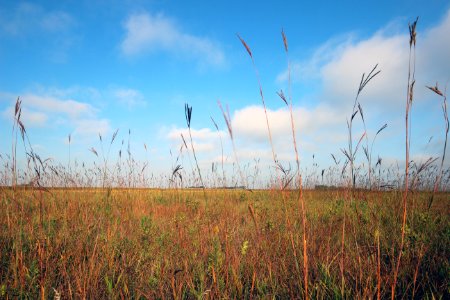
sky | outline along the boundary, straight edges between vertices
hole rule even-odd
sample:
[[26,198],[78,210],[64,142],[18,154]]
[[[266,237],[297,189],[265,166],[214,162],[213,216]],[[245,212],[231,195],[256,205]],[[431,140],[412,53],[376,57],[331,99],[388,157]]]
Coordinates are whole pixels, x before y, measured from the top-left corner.
[[[381,157],[385,165],[403,164],[405,148],[405,109],[409,46],[408,24],[417,18],[416,81],[412,114],[411,156],[418,161],[441,156],[445,137],[441,98],[426,88],[437,83],[443,92],[450,79],[450,3],[444,0],[416,1],[343,1],[117,1],[95,1],[73,0],[28,2],[0,0],[0,153],[4,160],[11,152],[14,103],[19,96],[22,101],[22,119],[34,150],[42,157],[64,165],[75,162],[98,163],[103,155],[116,162],[120,149],[124,153],[128,144],[135,160],[148,163],[149,172],[170,174],[182,144],[181,133],[190,142],[185,119],[185,103],[193,107],[191,125],[193,143],[200,166],[205,173],[222,160],[222,141],[225,164],[231,166],[236,160],[226,124],[217,101],[229,110],[237,156],[241,164],[257,165],[264,171],[273,172],[272,153],[257,79],[260,79],[277,159],[285,166],[294,165],[295,161],[289,109],[276,93],[283,90],[286,95],[291,90],[295,128],[302,168],[326,168],[334,163],[331,154],[344,161],[341,149],[348,146],[347,124],[362,74],[367,73],[377,64],[380,72],[365,88],[359,98],[364,114],[369,146],[380,126],[388,125],[376,138],[372,149],[373,157]],[[183,149],[180,161],[185,170],[193,170],[193,152]],[[364,131],[360,116],[354,120],[353,136],[355,145]],[[236,35],[243,38],[252,51],[256,73],[249,55]],[[290,50],[286,56],[281,34],[283,28]],[[110,140],[117,129],[117,136],[109,151]],[[18,161],[27,159],[22,150]],[[100,159],[91,152],[92,147],[99,153]],[[288,75],[288,60],[291,67],[291,81]],[[361,150],[357,156],[362,162],[364,155]],[[218,123],[218,132],[211,119]]]

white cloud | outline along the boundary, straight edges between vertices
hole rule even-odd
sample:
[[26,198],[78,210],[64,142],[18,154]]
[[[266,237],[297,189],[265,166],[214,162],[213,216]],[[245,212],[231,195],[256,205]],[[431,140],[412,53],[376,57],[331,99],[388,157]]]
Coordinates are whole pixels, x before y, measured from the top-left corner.
[[114,89],[113,94],[117,99],[119,103],[126,106],[130,109],[135,107],[138,106],[144,106],[147,104],[142,93],[137,90],[124,88]]
[[215,144],[209,142],[205,143],[194,142],[194,148],[197,153],[202,152],[208,152],[217,150],[217,148]]
[[[21,118],[24,124],[28,126],[35,127],[41,127],[45,126],[48,120],[48,115],[44,113],[30,110],[26,108],[23,108],[22,111]],[[2,114],[5,119],[12,119],[14,115],[14,107],[10,106],[3,111]]]
[[147,52],[160,51],[167,51],[176,56],[183,56],[193,58],[209,65],[220,66],[224,65],[225,61],[225,54],[216,43],[207,38],[198,36],[182,31],[173,20],[161,14],[151,15],[147,13],[132,14],[124,24],[126,35],[121,45],[122,52],[127,56],[131,56]]
[[67,13],[62,11],[56,11],[54,12],[50,12],[46,13],[44,17],[41,21],[40,24],[44,30],[51,32],[63,31],[67,29],[73,25],[74,21],[72,17]]
[[47,11],[40,6],[32,3],[22,2],[17,5],[13,11],[8,11],[8,12],[0,10],[0,30],[10,35],[19,35],[28,34],[31,32],[42,31],[55,33],[65,31],[74,25],[74,19],[68,13],[61,11]]
[[[327,41],[315,50],[311,57],[303,61],[295,61],[291,62],[291,80],[295,82],[312,80],[315,79],[320,79],[321,67],[325,64],[335,59],[354,41],[354,34],[347,34],[345,35],[337,36]],[[280,83],[288,80],[288,70],[285,70],[276,76],[276,81]]]
[[[328,102],[337,104],[352,103],[354,98],[363,73],[368,74],[377,63],[381,71],[380,75],[374,78],[372,82],[368,84],[363,92],[364,98],[371,98],[376,102],[376,106],[393,103],[392,98],[398,99],[404,92],[405,80],[402,80],[406,74],[408,59],[407,41],[404,36],[384,37],[377,34],[368,40],[362,41],[356,44],[349,45],[336,60],[334,60],[322,67],[321,73],[324,90],[324,94],[329,96],[323,99]],[[403,104],[403,100],[398,102]]]
[[[263,107],[259,106],[249,106],[234,112],[232,120],[232,126],[234,134],[247,140],[252,140],[257,142],[266,141],[268,138],[268,133],[265,115]],[[275,137],[281,133],[289,132],[290,124],[288,110],[283,109],[273,111],[268,109],[269,120],[272,136]]]
[[[389,25],[366,39],[358,39],[352,34],[330,40],[318,48],[311,57],[303,61],[294,61],[292,67],[293,84],[305,85],[314,82],[317,88],[312,94],[318,105],[312,109],[296,108],[301,111],[297,117],[301,134],[306,132],[306,137],[299,144],[315,141],[310,146],[326,148],[326,151],[337,153],[341,147],[345,147],[347,135],[345,120],[349,118],[360,80],[363,73],[368,73],[377,63],[381,73],[366,86],[359,99],[363,108],[370,140],[373,138],[376,131],[382,124],[387,123],[388,127],[377,140],[382,143],[381,154],[402,157],[403,153],[399,139],[404,139],[404,111],[408,70],[409,36],[405,23],[400,34],[397,26]],[[441,134],[442,128],[441,114],[434,118],[430,117],[429,113],[438,111],[439,103],[431,92],[426,89],[425,85],[433,85],[438,80],[442,89],[450,78],[450,40],[446,37],[450,31],[450,10],[435,27],[421,29],[420,18],[417,29],[416,74],[415,95],[412,109],[413,127],[412,155],[416,151],[414,144],[420,144],[431,135]],[[278,111],[272,114],[273,131],[288,127],[284,120],[286,117]],[[262,127],[266,124],[258,117],[258,128],[251,124],[255,136],[262,137]],[[276,81],[280,84],[287,83],[287,70],[277,75]],[[354,127],[354,138],[358,137],[362,125],[358,115]],[[237,111],[238,120],[243,120],[239,124],[245,125],[244,120],[252,114],[249,112],[240,117]],[[243,128],[244,132],[250,137],[250,130]],[[308,126],[304,124],[318,124]],[[284,125],[280,125],[281,120]],[[364,155],[360,153],[360,158]]]
[[92,87],[72,86],[65,88],[47,87],[39,85],[34,86],[35,94],[39,94],[50,95],[57,98],[73,98],[84,99],[84,101],[95,102],[102,98],[102,93],[97,89]]
[[[429,82],[431,84],[436,80],[439,80],[443,86],[450,78],[450,39],[446,38],[450,31],[450,9],[449,9],[443,21],[439,25],[432,28],[425,32],[423,36],[419,35],[418,40],[417,48],[419,65],[421,66],[421,72],[427,73],[427,77],[435,76],[434,81]],[[421,42],[421,37],[423,41]]]
[[[325,105],[320,105],[311,109],[300,107],[293,107],[293,114],[297,146],[301,160],[306,156],[320,153],[329,156],[330,151],[338,151],[340,146],[346,141],[345,118],[339,109],[335,109]],[[251,161],[256,158],[262,159],[262,164],[273,166],[273,160],[264,110],[262,106],[250,106],[234,111],[232,119],[232,123],[239,159]],[[290,111],[285,107],[275,110],[267,109],[272,138],[276,159],[285,163],[289,162],[294,163],[295,158]]]
[[[343,118],[339,111],[328,106],[322,105],[313,109],[309,109],[301,107],[294,107],[293,112],[295,130],[298,135],[305,137],[312,137],[317,138],[319,132],[330,130],[338,124],[344,124]],[[238,110],[233,114],[232,123],[233,130],[237,137],[247,140],[252,140],[258,142],[268,141],[268,132],[265,114],[262,106],[249,106],[242,109]],[[285,140],[287,135],[292,136],[291,118],[289,110],[283,107],[283,108],[276,110],[267,109],[270,127],[273,140],[276,141],[280,139]]]
[[108,119],[79,119],[81,120],[76,120],[74,123],[75,128],[74,129],[74,135],[87,136],[98,136],[98,134],[105,136],[111,129],[110,124]]
[[25,122],[34,126],[42,126],[47,122],[48,118],[49,117],[45,114],[40,112],[28,112],[28,110],[24,110]]
[[[195,139],[203,140],[214,139],[218,139],[218,135],[217,131],[213,131],[209,128],[196,129],[192,128],[191,130],[192,138]],[[170,130],[167,134],[167,138],[173,141],[176,141],[181,139],[181,134],[183,135],[185,139],[189,139],[189,130],[186,128],[177,128],[175,127]],[[225,132],[221,132],[222,136]]]
[[[386,111],[387,108],[398,109],[403,108],[406,97],[405,93],[408,69],[409,35],[405,24],[402,34],[396,31],[391,33],[393,26],[388,25],[367,39],[356,39],[353,34],[328,41],[317,49],[311,57],[304,61],[293,61],[292,76],[295,82],[304,82],[309,79],[318,79],[323,90],[320,96],[321,102],[326,102],[338,106],[346,105],[346,110],[353,103],[362,73],[368,73],[377,62],[381,73],[365,89],[362,94],[362,104],[373,109],[381,108]],[[440,24],[429,29],[421,30],[420,19],[418,25],[416,68],[416,101],[421,101],[427,92],[424,87],[425,84],[432,84],[437,80],[444,84],[450,77],[450,40],[445,38],[450,30],[450,10]],[[283,82],[287,80],[287,71],[285,70],[277,76],[277,82]]]
[[[301,158],[305,156],[309,156],[322,150],[326,152],[329,158],[330,148],[322,146],[341,144],[346,141],[345,118],[340,112],[326,105],[321,105],[311,109],[300,107],[294,107],[293,113],[294,117],[296,137]],[[234,111],[232,117],[232,125],[238,159],[242,168],[248,163],[253,164],[255,159],[260,159],[260,165],[266,169],[274,164],[268,136],[266,120],[263,107],[254,105]],[[286,107],[275,110],[268,109],[269,121],[275,150],[276,158],[285,165],[295,162],[295,154],[293,144],[290,112]],[[195,150],[199,156],[199,161],[215,162],[220,163],[221,157],[220,138],[218,132],[208,128],[192,129],[192,136]],[[181,134],[183,134],[190,152],[191,148],[188,129],[174,127],[168,130],[163,130],[163,135],[172,142],[171,149],[178,149],[182,142]],[[228,164],[235,163],[235,158],[227,130],[220,130],[224,151],[224,155]]]
[[[72,131],[76,135],[87,137],[92,136],[97,136],[99,133],[103,135],[110,131],[110,125],[109,120],[98,116],[98,110],[88,103],[72,99],[70,94],[97,94],[89,89],[80,93],[81,88],[59,89],[48,89],[42,88],[37,91],[24,93],[20,98],[22,102],[22,119],[26,128],[41,127],[54,127],[69,126],[68,130]],[[9,104],[4,110],[2,114],[5,119],[12,120],[13,115],[16,96],[10,93],[4,92],[0,92],[0,101]]]
[[73,119],[81,116],[86,117],[91,117],[95,115],[95,109],[89,104],[78,101],[71,99],[61,99],[51,96],[47,95],[25,94],[21,98],[24,104],[28,107],[33,108],[37,110],[50,113],[63,114]]
[[[220,140],[219,133],[208,128],[204,128],[198,129],[191,128],[191,131],[194,148],[197,153],[203,153],[205,157],[201,158],[209,161],[220,152]],[[163,130],[165,138],[172,142],[172,147],[176,147],[183,143],[181,136],[182,134],[190,151],[191,149],[191,143],[189,135],[189,132],[187,128],[180,128],[174,127],[169,130]],[[223,137],[225,133],[221,130],[220,133]]]

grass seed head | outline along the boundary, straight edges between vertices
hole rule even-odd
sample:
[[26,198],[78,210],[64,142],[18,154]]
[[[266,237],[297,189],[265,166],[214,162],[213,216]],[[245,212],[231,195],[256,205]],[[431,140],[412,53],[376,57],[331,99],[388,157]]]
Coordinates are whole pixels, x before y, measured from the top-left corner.
[[438,87],[438,83],[436,81],[436,85],[434,87],[426,86],[426,87],[438,95],[443,97],[444,96],[442,92],[440,91]]
[[250,48],[245,41],[241,38],[239,34],[237,34],[237,36],[240,40],[243,45],[246,49],[250,57],[253,59],[252,53]]
[[284,90],[280,90],[280,92],[277,92],[278,96],[283,100],[286,105],[288,105],[288,103],[283,91]]
[[282,36],[285,49],[286,52],[288,52],[288,44],[287,39],[283,28],[282,31]]
[[98,154],[94,147],[92,147],[88,150],[90,151],[98,157]]
[[411,24],[409,24],[410,42],[409,41],[410,46],[410,48],[413,44],[415,48],[416,44],[416,27],[418,20],[419,17],[417,17],[415,21]]
[[191,123],[192,111],[192,106],[189,106],[186,102],[185,107],[185,116],[188,128],[190,128]]

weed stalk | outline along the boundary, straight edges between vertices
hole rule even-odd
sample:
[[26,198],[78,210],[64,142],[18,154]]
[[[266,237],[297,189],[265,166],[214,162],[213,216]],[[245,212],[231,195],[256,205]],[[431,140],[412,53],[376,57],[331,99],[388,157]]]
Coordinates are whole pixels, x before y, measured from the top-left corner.
[[395,269],[394,270],[391,292],[391,299],[395,300],[395,291],[397,283],[398,273],[399,271],[404,244],[407,214],[407,204],[409,177],[409,152],[410,148],[409,123],[409,116],[414,96],[413,92],[415,81],[415,58],[416,36],[416,27],[418,18],[411,24],[409,24],[410,41],[409,42],[409,61],[408,72],[407,95],[406,100],[405,123],[405,177],[404,182],[403,207],[401,233],[401,239],[398,256]]
[[282,99],[289,107],[293,140],[294,149],[295,153],[298,176],[299,192],[299,200],[301,207],[302,218],[303,236],[302,243],[303,241],[303,269],[304,291],[305,299],[309,299],[308,287],[309,283],[308,278],[308,263],[307,240],[307,224],[306,209],[304,200],[303,196],[302,175],[300,171],[300,161],[299,157],[297,144],[296,139],[296,133],[293,112],[292,96],[291,87],[291,65],[289,57],[289,50],[287,38],[285,34],[284,30],[281,31],[282,37],[287,59],[288,69],[288,90],[289,106],[284,96],[283,98],[282,90],[280,94],[279,94]]

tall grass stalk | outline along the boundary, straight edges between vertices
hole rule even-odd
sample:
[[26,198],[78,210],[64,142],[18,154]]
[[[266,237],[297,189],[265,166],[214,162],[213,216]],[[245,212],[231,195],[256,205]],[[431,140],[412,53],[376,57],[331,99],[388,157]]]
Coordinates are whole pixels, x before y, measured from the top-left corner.
[[12,186],[14,191],[17,185],[17,145],[18,133],[20,129],[20,131],[23,139],[23,135],[25,131],[25,128],[21,120],[21,116],[22,110],[21,106],[22,100],[18,97],[15,104],[14,119],[12,133]]
[[205,189],[204,181],[203,180],[197,158],[193,142],[191,130],[191,124],[192,110],[192,106],[189,106],[186,102],[185,107],[185,115],[186,121],[188,128],[189,135],[191,144],[191,147],[196,165],[200,181],[201,184],[203,189]]
[[[250,48],[243,38],[242,39],[240,35],[237,35],[242,44],[245,48],[251,59],[256,78],[258,83],[259,91],[264,110],[267,128],[268,132],[269,140],[271,147],[272,155],[275,165],[277,165],[277,160],[273,143],[272,135],[269,123],[269,120],[266,106],[265,101],[264,92],[263,94],[262,86],[258,70],[255,63],[252,52]],[[276,167],[277,176],[278,182],[279,180],[280,189],[283,189],[283,184],[279,173],[279,169],[277,168]]]
[[288,94],[289,104],[283,96],[282,91],[279,95],[289,107],[293,140],[294,149],[295,153],[298,176],[299,194],[299,202],[301,206],[302,221],[303,233],[303,257],[304,293],[305,299],[309,299],[308,287],[309,283],[308,278],[308,264],[307,241],[307,224],[306,209],[304,200],[303,196],[302,175],[300,171],[300,161],[299,157],[297,144],[296,139],[296,133],[293,112],[292,96],[291,79],[291,65],[289,57],[289,50],[287,38],[285,34],[284,30],[281,32],[286,55],[287,59],[288,71]]
[[[287,179],[285,184],[284,185],[282,180],[280,175],[280,171],[287,175],[289,174],[286,170],[277,159],[275,152],[274,147],[271,130],[266,107],[264,94],[262,88],[262,86],[258,70],[255,63],[252,52],[250,48],[244,40],[238,35],[237,35],[242,44],[245,48],[251,59],[253,68],[257,79],[261,100],[263,105],[270,144],[271,146],[273,160],[276,167],[276,177],[278,181],[280,192],[281,190],[285,219],[286,225],[287,225],[290,237],[291,245],[296,264],[297,270],[299,274],[298,261],[293,236],[292,229],[292,225],[287,211],[287,207],[286,203],[287,195],[285,189],[291,180]],[[287,46],[287,41],[284,35],[285,50]],[[307,260],[307,256],[303,258]],[[307,285],[306,281],[304,285]]]
[[382,282],[381,275],[381,261],[380,242],[380,233],[379,228],[378,226],[375,232],[375,235],[377,247],[377,291],[377,299],[380,300],[381,298],[381,280]]
[[229,113],[228,106],[226,112],[224,109],[220,101],[218,100],[217,102],[220,109],[223,115],[225,122],[226,123],[229,135],[232,142],[233,151],[238,169],[242,182],[248,190],[248,182],[241,169],[235,145],[234,136],[231,122],[231,118]]
[[113,133],[111,140],[109,144],[108,150],[106,154],[105,156],[105,154],[103,146],[103,141],[102,136],[99,132],[99,138],[101,145],[101,149],[103,164],[103,174],[102,187],[105,188],[106,186],[107,180],[108,164],[109,156],[112,144],[113,144],[117,136],[119,129],[115,129],[117,130]]
[[71,171],[71,139],[71,134],[69,134],[68,137],[68,148],[69,146],[68,153],[68,172],[66,178],[66,186],[67,188],[67,184],[69,180],[70,182],[70,178],[67,178],[72,172]]
[[[174,184],[174,186],[178,194],[177,177],[180,181],[180,187],[182,187],[182,182],[183,178],[181,174],[182,167],[180,163],[179,165],[179,160],[182,153],[183,147],[186,145],[182,144],[181,143],[178,154],[176,158],[175,163],[172,163],[172,172],[171,177],[169,181]],[[172,153],[170,150],[171,156],[172,158]]]
[[448,137],[449,127],[450,127],[447,109],[447,104],[446,87],[444,92],[440,91],[437,82],[434,87],[431,87],[427,86],[427,87],[439,96],[443,98],[442,108],[445,125],[445,138],[444,143],[443,152],[440,165],[439,168],[438,174],[437,174],[432,195],[429,202],[428,209],[430,209],[435,195],[439,188],[441,181],[443,173],[443,167],[445,159]]
[[368,148],[364,148],[364,150],[368,159],[369,168],[368,169],[368,178],[369,184],[368,188],[371,189],[372,189],[372,156],[374,143],[377,136],[386,128],[387,128],[387,123],[386,123],[378,130],[372,140],[371,146],[369,152]]
[[[22,104],[20,98],[17,98],[15,108],[13,130],[13,173],[13,199],[16,200],[17,170],[17,139],[18,131],[20,131],[21,137],[24,147],[25,153],[27,156],[28,168],[33,170],[34,175],[31,180],[27,185],[31,186],[31,191],[33,196],[38,198],[39,206],[39,239],[37,244],[38,252],[38,261],[40,270],[39,275],[39,284],[40,298],[45,300],[45,284],[46,270],[44,266],[45,262],[44,255],[47,241],[41,237],[44,235],[44,212],[43,191],[48,191],[41,183],[42,176],[45,174],[46,164],[50,159],[42,160],[34,151],[25,127],[21,120]],[[25,214],[23,203],[21,203],[21,213],[20,220],[21,232],[22,232],[24,224],[23,220],[24,212]],[[22,257],[23,253],[21,248],[20,252],[16,252],[16,256]],[[21,247],[22,247],[22,233],[19,232],[20,239],[19,237]],[[35,195],[35,190],[38,190],[38,196]]]
[[189,134],[191,145],[192,150],[197,169],[204,197],[206,206],[208,206],[208,197],[206,191],[206,187],[203,180],[197,158],[193,142],[191,130],[191,128],[192,106],[189,106],[186,102],[185,107],[185,116]]
[[[343,168],[342,173],[343,175],[348,162],[350,165],[350,176],[348,184],[347,183],[346,197],[353,204],[353,190],[351,193],[348,189],[353,189],[356,183],[356,177],[354,171],[354,164],[357,152],[362,141],[366,136],[366,144],[367,142],[367,133],[365,129],[354,148],[353,146],[353,121],[359,111],[361,118],[366,129],[364,117],[361,106],[358,100],[361,93],[370,81],[382,71],[377,70],[378,64],[376,64],[367,76],[363,72],[361,79],[354,102],[351,115],[349,120],[347,120],[348,138],[348,149],[341,149],[342,153],[345,155],[347,160]],[[341,260],[340,264],[341,278],[341,296],[344,297],[345,287],[345,276],[344,272],[345,252],[346,215],[346,201],[344,201],[342,226],[341,235]]]
[[405,175],[404,182],[403,207],[401,233],[401,240],[398,252],[398,256],[393,276],[391,291],[391,299],[395,300],[395,292],[400,264],[403,251],[407,216],[407,204],[409,177],[409,152],[410,148],[409,123],[409,116],[414,96],[415,72],[415,65],[416,33],[416,28],[418,16],[415,21],[409,25],[410,40],[409,41],[409,60],[408,71],[407,94],[406,100],[405,121]]
[[355,117],[359,112],[365,127],[364,115],[362,111],[360,103],[358,101],[361,93],[369,82],[382,71],[376,70],[378,66],[377,63],[367,76],[363,73],[358,89],[354,102],[351,115],[349,120],[347,120],[348,136],[348,149],[342,151],[349,161],[350,165],[350,173],[351,187],[354,188],[356,179],[354,172],[354,164],[358,148],[364,136],[366,136],[366,129],[356,145],[355,149],[353,149],[353,121]]
[[189,148],[187,144],[186,140],[183,134],[182,133],[180,134],[184,145],[185,146],[188,159],[190,167],[190,169],[192,173],[195,177],[195,170],[192,164],[191,157],[189,153]]
[[211,117],[211,119],[218,133],[220,141],[221,147],[221,158],[222,176],[222,187],[225,187],[226,185],[226,179],[224,167],[224,156],[223,147],[222,136],[220,132],[219,128],[215,120]]

